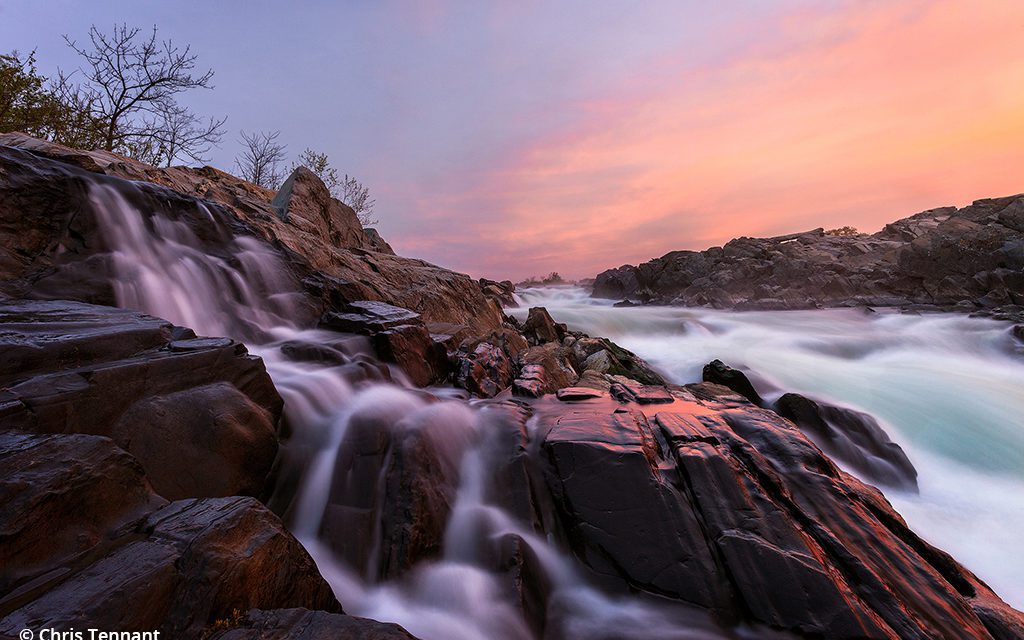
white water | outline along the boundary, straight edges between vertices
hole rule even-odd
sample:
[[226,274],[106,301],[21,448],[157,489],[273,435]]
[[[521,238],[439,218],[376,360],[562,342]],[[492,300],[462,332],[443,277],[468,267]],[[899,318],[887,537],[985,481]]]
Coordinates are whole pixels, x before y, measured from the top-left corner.
[[747,368],[759,375],[752,382],[770,399],[790,390],[867,412],[878,419],[894,441],[903,447],[919,472],[920,496],[885,490],[888,498],[918,534],[951,554],[989,584],[1011,605],[1024,608],[1024,553],[1019,552],[1024,525],[1024,355],[1009,335],[1007,324],[951,314],[911,315],[844,310],[769,312],[739,312],[663,307],[613,307],[611,302],[592,299],[579,287],[529,289],[520,293],[522,308],[513,312],[523,319],[529,306],[545,306],[557,322],[566,322],[571,329],[608,337],[647,360],[678,383],[699,382],[703,365],[717,357],[733,367]]
[[[90,185],[90,199],[114,259],[114,288],[119,306],[137,309],[191,328],[200,336],[226,336],[244,340],[249,349],[262,357],[285,403],[285,415],[293,431],[289,445],[309,454],[301,460],[303,475],[289,525],[311,554],[348,613],[398,623],[423,640],[528,640],[534,636],[500,584],[500,576],[481,565],[487,547],[503,535],[516,534],[530,547],[553,586],[548,606],[547,637],[588,639],[639,638],[663,640],[722,637],[702,613],[634,598],[608,596],[589,585],[566,555],[503,510],[483,499],[490,480],[481,459],[493,444],[482,426],[488,408],[438,396],[433,400],[400,385],[372,384],[355,387],[344,378],[341,367],[290,361],[281,348],[285,340],[335,346],[353,356],[360,346],[331,333],[298,327],[300,301],[275,254],[251,238],[235,237],[207,210],[198,204],[203,235],[217,237],[220,257],[204,253],[195,228],[155,212],[138,210],[118,187],[100,182]],[[343,563],[318,537],[336,461],[352,421],[371,414],[394,432],[425,429],[460,468],[456,502],[446,529],[445,557],[430,563],[420,563],[397,581],[374,583]],[[738,638],[754,632],[734,628],[730,637]]]

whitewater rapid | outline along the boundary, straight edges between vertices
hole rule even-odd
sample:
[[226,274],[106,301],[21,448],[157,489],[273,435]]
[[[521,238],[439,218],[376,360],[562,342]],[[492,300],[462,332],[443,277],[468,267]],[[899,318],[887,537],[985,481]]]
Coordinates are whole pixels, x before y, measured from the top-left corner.
[[794,392],[873,414],[919,470],[920,495],[885,489],[884,494],[920,536],[948,552],[983,579],[1012,606],[1024,608],[1024,553],[1020,552],[1021,533],[1024,529],[1024,351],[1009,333],[1008,324],[959,314],[906,314],[849,309],[801,311],[736,312],[678,307],[614,307],[612,301],[596,300],[577,287],[523,289],[519,294],[520,308],[509,311],[523,320],[529,307],[545,306],[555,320],[590,335],[607,337],[638,354],[678,384],[699,382],[703,365],[717,357],[729,365],[754,372],[752,379],[762,396],[772,401],[785,392]]

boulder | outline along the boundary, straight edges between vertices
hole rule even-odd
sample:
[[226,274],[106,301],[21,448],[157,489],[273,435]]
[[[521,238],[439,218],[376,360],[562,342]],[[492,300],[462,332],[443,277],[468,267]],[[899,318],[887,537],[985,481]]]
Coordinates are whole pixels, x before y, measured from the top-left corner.
[[307,167],[299,166],[291,173],[272,200],[272,205],[282,220],[296,227],[301,231],[317,237],[322,245],[349,248],[374,249],[370,240],[352,209],[332,196],[323,181]]
[[540,345],[551,342],[561,342],[567,332],[565,325],[555,323],[545,307],[534,307],[529,310],[527,318],[523,326],[522,335],[533,345]]
[[4,568],[0,601],[0,635],[12,635],[24,628],[94,628],[136,631],[156,629],[171,637],[197,636],[207,624],[238,609],[300,607],[340,612],[340,607],[307,553],[268,509],[252,498],[238,497],[181,500],[170,504],[151,492],[138,463],[106,438],[88,435],[41,435],[7,432],[1,436],[3,468],[0,492],[7,494],[2,502]]
[[454,383],[479,397],[494,397],[510,386],[514,378],[513,364],[505,350],[488,342],[480,342],[468,353],[460,351],[456,357],[455,376]]
[[716,359],[704,366],[702,374],[703,381],[718,384],[729,388],[759,407],[765,403],[745,374],[741,371],[728,366]]
[[780,397],[775,406],[776,412],[795,423],[830,457],[849,467],[857,476],[864,480],[904,490],[917,491],[917,472],[901,447],[891,441],[884,430],[872,416],[850,409],[819,403],[798,394],[788,393]]
[[523,395],[535,397],[549,393],[553,393],[559,389],[574,385],[578,381],[579,377],[572,365],[567,350],[558,343],[550,342],[542,345],[532,347],[520,353],[517,359],[520,373],[513,384],[514,390]]
[[333,330],[360,334],[369,336],[377,354],[383,361],[397,364],[418,387],[445,380],[448,374],[448,361],[443,344],[436,342],[418,313],[378,301],[357,301],[346,305],[342,312],[326,314],[321,321],[322,325]]

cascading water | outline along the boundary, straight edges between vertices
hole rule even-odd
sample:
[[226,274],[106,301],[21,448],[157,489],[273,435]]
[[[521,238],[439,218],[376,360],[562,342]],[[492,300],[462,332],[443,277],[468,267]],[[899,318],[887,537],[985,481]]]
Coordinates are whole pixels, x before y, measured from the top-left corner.
[[1024,526],[1024,354],[1004,323],[954,314],[917,315],[849,310],[766,312],[736,312],[668,307],[614,307],[611,301],[593,300],[581,287],[535,288],[520,293],[521,309],[512,312],[524,318],[528,307],[545,306],[556,320],[591,334],[609,337],[661,369],[676,383],[700,382],[702,365],[716,358],[753,372],[762,395],[772,400],[784,392],[796,392],[869,413],[882,422],[891,438],[905,450],[918,470],[919,495],[886,490],[887,497],[917,533],[947,551],[989,583],[1010,604],[1024,607],[1024,555],[1019,553],[1020,533]]
[[[124,184],[97,181],[90,185],[90,199],[113,259],[113,285],[118,304],[162,317],[204,335],[240,338],[262,358],[285,402],[285,417],[293,432],[288,446],[297,450],[298,491],[286,517],[295,535],[307,547],[348,613],[399,623],[424,640],[530,639],[537,635],[485,559],[494,542],[515,535],[532,553],[551,586],[546,608],[546,638],[649,638],[657,640],[723,637],[705,615],[687,608],[634,597],[611,597],[589,585],[572,564],[551,542],[487,498],[495,482],[484,463],[495,434],[487,427],[489,403],[472,403],[384,382],[354,386],[340,365],[292,361],[286,348],[297,343],[328,346],[352,358],[366,347],[357,339],[299,326],[301,300],[275,253],[254,238],[237,236],[198,200],[186,220],[136,203],[147,199]],[[321,539],[338,459],[346,453],[347,435],[367,420],[382,423],[392,434],[426,433],[457,471],[454,505],[444,529],[444,556],[435,561],[419,563],[396,580],[376,581],[380,570],[379,525],[372,527],[371,540],[347,540],[348,545],[371,544],[367,566],[359,569],[340,559],[330,540]],[[355,489],[377,510],[388,464],[381,464],[380,476]],[[215,256],[201,240],[195,226],[217,240]],[[727,637],[745,637],[746,631],[734,628]]]

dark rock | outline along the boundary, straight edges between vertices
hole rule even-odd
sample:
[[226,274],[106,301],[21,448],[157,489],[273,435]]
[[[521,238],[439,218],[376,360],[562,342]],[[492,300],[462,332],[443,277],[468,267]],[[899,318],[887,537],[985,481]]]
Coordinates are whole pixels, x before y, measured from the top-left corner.
[[154,488],[166,498],[263,495],[278,447],[277,428],[283,403],[259,358],[249,355],[242,344],[222,339],[171,340],[174,332],[168,322],[135,312],[71,302],[51,301],[0,301],[0,339],[5,345],[0,364],[0,382],[6,386],[5,424],[40,433],[81,433],[108,436],[138,458]]
[[436,557],[441,553],[444,529],[458,485],[458,459],[470,440],[471,428],[468,408],[456,403],[444,402],[424,407],[409,397],[388,397],[377,399],[384,404],[369,403],[357,409],[350,421],[337,459],[320,537],[363,576],[376,579],[396,576],[419,561]]
[[759,406],[763,405],[763,400],[743,372],[728,366],[716,359],[704,366],[702,374],[703,381],[722,385],[727,387],[746,398],[752,403]]
[[397,364],[409,377],[414,384],[423,386],[446,379],[448,374],[448,361],[443,345],[436,343],[419,315],[412,311],[377,301],[358,301],[346,305],[344,312],[326,314],[320,323],[330,329],[371,336],[372,343],[378,356],[385,361]]
[[82,435],[36,435],[7,433],[0,437],[3,447],[2,508],[4,567],[0,600],[0,634],[7,636],[25,628],[93,628],[127,630],[158,630],[170,637],[197,636],[207,624],[238,609],[299,607],[340,611],[338,603],[307,553],[269,510],[252,498],[236,497],[179,501],[169,504],[151,492],[137,463],[106,438]]
[[545,307],[535,307],[530,309],[522,330],[523,336],[533,345],[540,345],[551,342],[561,342],[566,334],[566,325],[555,323]]
[[571,346],[570,358],[576,370],[585,372],[592,370],[602,374],[626,377],[643,384],[656,385],[665,384],[665,380],[645,362],[633,353],[605,338],[593,338],[584,336],[574,341]]
[[968,207],[932,209],[890,224],[877,234],[832,235],[820,229],[770,238],[736,238],[722,247],[699,252],[675,251],[637,266],[624,266],[598,274],[593,291],[595,297],[618,299],[649,299],[661,303],[749,309],[803,309],[845,306],[894,306],[923,305],[928,308],[950,308],[963,301],[991,308],[1020,304],[1024,281],[1024,230],[1020,225],[1024,195],[977,201]]
[[535,429],[545,434],[542,447],[548,462],[546,477],[570,550],[609,588],[647,592],[705,608],[721,620],[748,621],[810,637],[853,638],[1014,637],[1024,626],[1024,616],[1006,605],[966,569],[916,536],[877,491],[836,468],[795,426],[774,413],[735,400],[731,391],[705,383],[683,390],[675,404],[645,408],[597,401],[583,405],[555,403],[546,407]]
[[869,415],[849,409],[818,403],[798,394],[786,393],[776,402],[775,409],[779,414],[793,421],[830,457],[847,465],[862,479],[905,490],[917,490],[917,471],[899,445],[892,442],[877,421]]
[[482,288],[484,295],[495,300],[503,307],[511,307],[516,306],[515,293],[515,286],[510,280],[500,281],[495,281],[481,278],[479,282]]
[[297,638],[304,640],[334,640],[342,638],[353,640],[416,640],[399,625],[321,611],[311,611],[307,609],[285,609],[269,611],[254,609],[237,619],[227,618],[208,628],[208,640],[289,640]]
[[504,350],[487,342],[479,342],[470,353],[459,352],[454,383],[480,397],[494,397],[510,386],[513,380],[513,364]]

